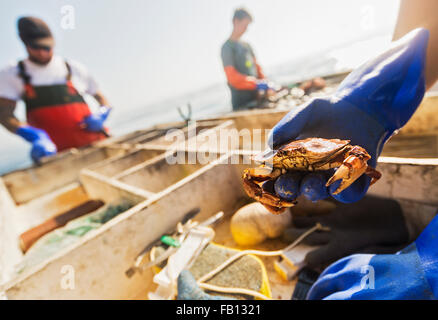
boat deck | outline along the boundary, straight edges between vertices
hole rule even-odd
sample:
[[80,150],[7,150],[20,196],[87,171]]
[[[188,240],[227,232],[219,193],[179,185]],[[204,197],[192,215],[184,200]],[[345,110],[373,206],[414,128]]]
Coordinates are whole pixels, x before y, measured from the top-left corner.
[[[229,219],[246,197],[241,184],[241,170],[251,165],[247,157],[264,149],[265,137],[261,135],[260,143],[247,150],[243,136],[231,147],[211,143],[207,138],[223,131],[249,132],[252,140],[255,129],[271,129],[289,110],[266,109],[238,112],[220,117],[200,120],[191,124],[173,123],[139,131],[120,137],[109,139],[85,149],[71,150],[47,160],[43,166],[20,170],[3,176],[0,182],[0,288],[9,299],[126,299],[145,298],[153,288],[152,270],[127,279],[125,273],[142,250],[165,233],[171,232],[186,213],[195,208],[200,208],[199,221],[224,210],[226,219],[216,227],[216,242],[232,247],[238,247],[234,242],[229,231]],[[431,116],[438,104],[438,96],[427,96],[410,122],[386,146],[377,166],[383,175],[381,180],[370,188],[370,193],[427,207],[438,207],[438,120]],[[128,199],[134,206],[44,261],[17,274],[13,267],[25,258],[18,247],[18,236],[24,231],[88,199],[102,199],[106,204]],[[274,299],[291,299],[294,283],[282,280],[274,271],[273,264],[274,258],[262,258],[267,269]],[[74,269],[75,290],[62,289],[60,283],[65,275],[62,271],[67,265]],[[182,129],[182,141],[169,153],[170,142],[165,136],[170,128]],[[279,240],[268,240],[257,248],[267,250],[279,249],[287,245]],[[187,160],[182,164],[169,164],[169,157],[178,154]],[[199,156],[201,150],[209,156],[205,159]],[[239,159],[238,164],[231,164],[231,159]]]

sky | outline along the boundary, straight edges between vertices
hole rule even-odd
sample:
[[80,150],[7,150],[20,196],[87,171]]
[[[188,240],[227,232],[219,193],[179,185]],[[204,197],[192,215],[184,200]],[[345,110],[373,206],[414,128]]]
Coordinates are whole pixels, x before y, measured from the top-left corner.
[[[237,7],[244,6],[252,13],[255,19],[244,38],[253,46],[259,61],[265,69],[283,62],[338,43],[344,43],[374,32],[391,34],[398,8],[398,1],[344,0],[319,1],[313,0],[269,0],[238,0],[92,0],[16,0],[0,2],[0,36],[2,45],[0,51],[0,66],[25,56],[24,48],[17,37],[16,18],[25,15],[33,15],[43,18],[51,26],[57,42],[56,52],[65,57],[77,60],[87,66],[115,106],[146,105],[152,102],[205,87],[225,80],[219,54],[220,47],[230,34],[232,12]],[[74,12],[74,28],[63,29],[68,9],[70,5]]]
[[[218,83],[226,83],[220,58],[220,48],[231,32],[232,26],[231,20],[234,8],[244,6],[251,12],[254,19],[243,39],[251,44],[260,63],[268,75],[284,63],[328,48],[349,44],[352,49],[356,46],[355,54],[341,50],[337,52],[338,59],[353,67],[362,59],[366,58],[390,40],[395,23],[399,4],[398,0],[189,0],[16,0],[12,1],[0,1],[0,68],[10,62],[25,58],[25,50],[17,35],[16,22],[18,17],[28,15],[40,17],[48,23],[56,39],[56,54],[79,61],[89,69],[114,108],[108,123],[140,108],[152,108],[154,103],[190,92],[194,92]],[[26,144],[17,137],[10,137],[7,142],[15,145],[23,149]],[[382,41],[373,42],[357,41],[380,36]],[[4,140],[8,133],[0,127],[0,139]]]

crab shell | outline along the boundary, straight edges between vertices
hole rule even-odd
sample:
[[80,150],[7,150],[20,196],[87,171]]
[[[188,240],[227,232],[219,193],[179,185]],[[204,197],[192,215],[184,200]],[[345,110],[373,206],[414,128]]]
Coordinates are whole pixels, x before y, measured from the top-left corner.
[[328,180],[326,186],[333,184],[336,180],[342,180],[339,186],[332,194],[337,194],[344,190],[365,173],[373,178],[372,184],[380,178],[380,173],[366,164],[371,157],[361,146],[351,146],[349,140],[314,138],[307,139],[294,141],[281,147],[275,151],[270,150],[254,157],[254,160],[266,163],[258,168],[246,169],[243,174],[244,188],[249,196],[264,204],[271,212],[277,214],[283,212],[286,207],[292,207],[297,201],[286,201],[271,192],[267,191],[262,188],[261,183],[270,180],[274,180],[280,175],[290,170],[313,171],[326,170],[339,167],[332,177]]
[[253,159],[257,161],[267,163],[275,168],[280,168],[288,170],[304,170],[308,171],[325,170],[332,168],[339,167],[342,163],[344,159],[343,155],[351,146],[349,145],[350,141],[348,140],[333,139],[313,138],[309,138],[304,140],[297,140],[283,146],[282,147],[267,154],[266,153],[258,155]]

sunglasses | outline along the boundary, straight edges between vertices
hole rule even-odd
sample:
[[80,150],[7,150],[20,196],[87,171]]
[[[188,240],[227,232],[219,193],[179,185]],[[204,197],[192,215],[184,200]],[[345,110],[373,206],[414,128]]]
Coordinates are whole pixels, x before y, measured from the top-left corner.
[[33,44],[29,44],[29,46],[31,49],[38,50],[51,51],[52,49],[52,47],[51,46],[37,45]]

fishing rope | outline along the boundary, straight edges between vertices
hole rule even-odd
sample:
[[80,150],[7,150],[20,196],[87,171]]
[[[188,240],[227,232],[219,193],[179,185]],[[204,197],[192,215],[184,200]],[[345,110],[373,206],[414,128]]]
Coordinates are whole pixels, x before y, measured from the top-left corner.
[[223,287],[205,283],[209,279],[227,267],[227,266],[241,257],[249,254],[263,256],[277,256],[282,255],[296,246],[304,240],[308,236],[314,232],[319,231],[328,231],[331,229],[323,226],[319,223],[316,223],[316,225],[305,232],[293,242],[293,243],[282,249],[273,251],[253,250],[244,250],[237,253],[229,258],[214,269],[203,276],[199,278],[197,282],[200,287],[208,290],[221,292],[226,293],[233,293],[249,295],[265,300],[273,300],[265,295],[253,290],[242,288]]

